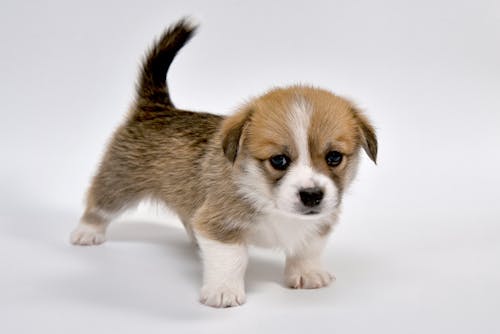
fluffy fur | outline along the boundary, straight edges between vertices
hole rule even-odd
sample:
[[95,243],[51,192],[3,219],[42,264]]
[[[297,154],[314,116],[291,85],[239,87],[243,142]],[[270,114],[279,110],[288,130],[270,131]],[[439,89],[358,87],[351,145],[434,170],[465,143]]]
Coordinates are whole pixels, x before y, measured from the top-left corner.
[[[355,175],[360,148],[364,149],[372,160],[376,160],[377,142],[374,130],[364,115],[348,101],[325,90],[302,86],[275,89],[250,101],[231,116],[226,117],[205,113],[186,111],[175,108],[169,96],[166,75],[172,61],[177,53],[193,34],[195,28],[182,20],[163,34],[146,56],[138,82],[136,100],[125,121],[114,134],[88,192],[86,209],[77,228],[71,234],[73,244],[88,245],[103,243],[107,225],[117,214],[146,197],[162,201],[178,214],[189,234],[200,246],[204,267],[204,277],[200,300],[209,306],[220,307],[240,305],[245,301],[244,276],[247,263],[247,245],[281,249],[286,253],[285,282],[292,288],[318,288],[328,285],[333,277],[321,266],[321,254],[328,235],[338,216],[343,193]],[[326,162],[331,151],[341,155],[342,161],[334,166]],[[286,159],[286,168],[277,168],[274,162],[275,157]]]

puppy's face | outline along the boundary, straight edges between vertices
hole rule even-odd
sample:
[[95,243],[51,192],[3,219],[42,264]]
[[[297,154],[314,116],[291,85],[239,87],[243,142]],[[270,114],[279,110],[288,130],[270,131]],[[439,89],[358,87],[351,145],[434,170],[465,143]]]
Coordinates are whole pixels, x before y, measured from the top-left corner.
[[373,129],[366,120],[349,102],[326,91],[304,87],[294,87],[274,90],[251,102],[239,113],[227,119],[223,126],[223,148],[228,159],[234,163],[235,179],[240,188],[240,192],[260,208],[272,208],[287,214],[313,218],[334,213],[340,203],[343,191],[352,180],[357,169],[359,149],[363,146],[374,162],[376,158],[377,143]]

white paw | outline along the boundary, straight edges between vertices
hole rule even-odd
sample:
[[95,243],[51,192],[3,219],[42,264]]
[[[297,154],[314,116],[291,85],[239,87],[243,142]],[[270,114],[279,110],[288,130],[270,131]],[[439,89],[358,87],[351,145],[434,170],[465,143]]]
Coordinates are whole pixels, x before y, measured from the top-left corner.
[[105,240],[105,236],[104,232],[102,228],[83,223],[80,223],[71,234],[70,239],[71,243],[75,245],[97,245],[102,244]]
[[334,276],[326,271],[322,270],[312,270],[305,272],[294,272],[287,274],[285,278],[287,286],[291,288],[298,289],[315,289],[324,287],[329,285],[331,282],[335,280]]
[[208,306],[219,308],[228,307],[238,306],[244,304],[246,299],[245,294],[243,287],[239,288],[231,288],[225,285],[219,286],[205,285],[201,290],[200,302]]

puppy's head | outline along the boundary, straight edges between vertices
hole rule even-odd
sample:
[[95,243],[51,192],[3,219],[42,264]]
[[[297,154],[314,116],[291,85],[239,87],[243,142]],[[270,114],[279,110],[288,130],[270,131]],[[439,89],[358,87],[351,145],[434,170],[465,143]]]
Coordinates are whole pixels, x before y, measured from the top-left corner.
[[258,207],[275,209],[288,214],[306,217],[316,217],[334,213],[341,201],[343,192],[352,180],[357,169],[360,148],[364,149],[370,158],[375,162],[377,154],[377,141],[374,130],[366,118],[348,101],[323,90],[306,87],[297,86],[289,88],[273,90],[262,96],[251,101],[235,115],[226,119],[222,127],[222,146],[225,156],[233,165],[234,179],[239,187],[240,193]]

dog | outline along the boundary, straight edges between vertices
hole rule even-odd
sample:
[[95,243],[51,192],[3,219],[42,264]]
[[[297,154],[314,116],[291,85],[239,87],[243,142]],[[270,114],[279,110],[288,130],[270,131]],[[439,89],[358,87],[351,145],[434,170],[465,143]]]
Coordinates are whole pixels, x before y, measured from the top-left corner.
[[285,284],[292,288],[314,289],[328,286],[334,278],[322,265],[321,256],[328,236],[337,221],[344,192],[356,174],[361,148],[376,163],[378,145],[374,128],[365,115],[349,101],[326,90],[300,85],[273,89],[259,97],[249,100],[232,115],[227,117],[206,113],[181,110],[173,105],[166,82],[166,75],[176,54],[194,34],[196,28],[186,20],[181,20],[166,30],[146,54],[137,83],[137,96],[124,122],[114,133],[88,191],[85,211],[78,225],[71,235],[71,242],[76,245],[96,245],[104,242],[106,227],[117,215],[147,197],[161,201],[178,215],[190,237],[199,247],[203,264],[203,280],[200,302],[213,307],[229,307],[243,304],[245,300],[244,277],[248,260],[247,248],[251,245],[282,250],[286,254]]

